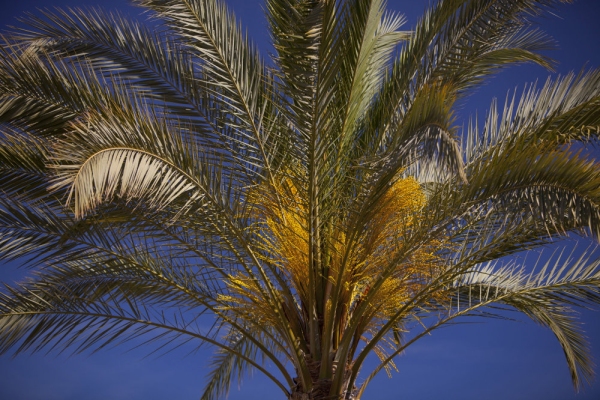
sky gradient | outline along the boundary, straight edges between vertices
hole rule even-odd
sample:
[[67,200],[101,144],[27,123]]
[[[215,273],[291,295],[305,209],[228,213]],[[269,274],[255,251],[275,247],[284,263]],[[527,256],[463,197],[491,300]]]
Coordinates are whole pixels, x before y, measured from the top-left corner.
[[[434,399],[455,400],[495,399],[600,400],[600,383],[598,379],[582,393],[575,395],[560,345],[549,331],[527,321],[524,316],[515,315],[517,322],[494,320],[450,327],[440,330],[416,343],[396,362],[400,371],[388,380],[384,373],[375,380],[365,394],[364,399]],[[69,357],[70,352],[58,353],[0,357],[0,399],[21,400],[96,400],[105,399],[120,400],[197,399],[201,393],[208,369],[208,348],[203,352],[188,355],[189,349],[181,349],[160,357],[153,355],[145,358],[148,352],[141,348],[128,352],[126,346],[90,354]],[[572,4],[558,7],[539,21],[540,27],[557,40],[559,48],[548,54],[558,61],[556,72],[562,74],[600,67],[600,0],[580,0]],[[494,96],[502,104],[509,90],[522,90],[525,83],[537,81],[542,84],[551,73],[539,67],[526,65],[510,68],[494,78],[463,103],[458,124],[463,125],[464,118],[478,113],[482,118]],[[126,0],[2,0],[0,27],[16,23],[15,17],[39,8],[98,5],[111,10],[117,9],[136,18],[144,19],[139,10],[129,7]],[[265,55],[270,51],[265,19],[261,8],[262,0],[228,0]],[[229,399],[282,399],[279,391],[258,374],[244,380],[241,390],[233,386]],[[596,362],[600,362],[600,312],[581,311]],[[428,2],[416,0],[388,0],[388,8],[405,14],[408,20],[405,28],[410,29]],[[0,265],[0,281],[11,281],[23,273],[10,265]],[[585,249],[591,242],[582,239],[578,245]]]

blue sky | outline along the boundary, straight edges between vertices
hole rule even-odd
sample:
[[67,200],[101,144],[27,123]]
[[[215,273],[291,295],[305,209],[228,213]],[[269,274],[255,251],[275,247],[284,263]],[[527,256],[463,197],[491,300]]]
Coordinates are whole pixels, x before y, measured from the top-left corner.
[[[518,316],[519,322],[497,321],[455,326],[440,330],[418,342],[398,360],[399,373],[389,380],[383,375],[373,382],[364,399],[504,399],[585,400],[600,399],[600,383],[599,379],[579,395],[574,393],[561,349],[551,333]],[[143,349],[126,352],[127,348],[116,348],[91,355],[87,354],[70,357],[64,354],[5,356],[0,357],[0,399],[26,400],[131,399],[198,399],[208,370],[206,352],[191,355],[182,349],[161,357],[151,356],[146,358]],[[556,7],[551,15],[539,19],[540,26],[557,40],[559,49],[548,54],[558,61],[557,73],[600,67],[600,0],[578,0],[575,4]],[[544,82],[550,73],[535,65],[510,68],[496,77],[465,102],[460,116],[483,115],[494,96],[503,102],[507,92],[532,81]],[[140,10],[128,7],[126,0],[3,0],[0,26],[11,24],[26,10],[33,11],[38,7],[100,5],[107,9],[118,9],[133,16],[139,16]],[[261,49],[268,51],[268,36],[260,0],[228,0]],[[229,399],[274,399],[282,397],[276,388],[257,374],[244,380],[241,390],[233,387]],[[581,314],[596,360],[600,363],[600,313],[586,311]],[[388,0],[389,8],[406,14],[408,20],[406,28],[411,28],[428,2],[415,0]],[[9,280],[20,274],[10,265],[0,265],[0,280]]]

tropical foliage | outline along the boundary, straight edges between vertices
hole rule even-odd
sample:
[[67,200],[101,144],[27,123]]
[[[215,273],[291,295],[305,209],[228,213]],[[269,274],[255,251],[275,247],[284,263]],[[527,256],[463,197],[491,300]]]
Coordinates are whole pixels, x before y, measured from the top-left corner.
[[[402,31],[403,17],[386,11],[384,0],[266,0],[266,8],[275,54],[265,61],[223,2],[215,0],[134,0],[156,17],[149,27],[119,15],[96,10],[51,12],[27,18],[27,27],[3,39],[0,58],[0,260],[15,260],[33,269],[30,280],[5,288],[0,295],[0,353],[69,348],[78,353],[136,339],[152,347],[210,344],[215,348],[213,367],[203,399],[221,398],[233,380],[251,369],[264,373],[291,399],[359,398],[375,374],[394,371],[394,359],[412,344],[436,328],[465,316],[502,316],[514,309],[553,331],[563,349],[576,389],[594,374],[586,340],[571,310],[575,307],[600,304],[600,266],[590,250],[579,257],[557,257],[533,269],[508,256],[556,242],[571,233],[600,238],[600,167],[581,147],[597,141],[600,122],[600,71],[557,78],[508,101],[501,111],[493,103],[483,124],[473,121],[464,132],[457,128],[455,113],[462,100],[492,74],[514,63],[533,62],[550,68],[552,62],[540,53],[552,43],[528,21],[555,0],[443,0],[431,6],[412,31]],[[363,371],[367,355],[375,353],[380,359],[375,369]]]

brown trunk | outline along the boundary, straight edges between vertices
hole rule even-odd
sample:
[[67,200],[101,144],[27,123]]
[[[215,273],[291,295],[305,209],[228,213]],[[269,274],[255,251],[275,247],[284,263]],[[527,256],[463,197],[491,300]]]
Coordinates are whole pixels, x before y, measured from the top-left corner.
[[330,395],[330,390],[332,381],[329,379],[323,379],[313,382],[313,386],[311,391],[307,393],[308,392],[303,391],[301,385],[297,384],[294,388],[289,399],[292,400],[359,400],[356,396],[356,388],[344,394]]
[[313,385],[312,389],[308,393],[304,391],[301,384],[297,384],[294,388],[292,394],[290,398],[294,400],[307,400],[326,399],[330,398],[329,396],[331,384],[331,379],[323,379],[321,380],[313,381]]
[[[319,379],[320,364],[319,362],[309,361],[308,366],[311,373],[312,385],[311,390],[307,392],[302,386],[301,382],[296,377],[294,380],[296,384],[292,389],[292,392],[289,398],[291,400],[359,400],[356,396],[356,387],[353,388],[345,393],[334,395],[330,395],[332,380],[327,378],[323,379]],[[335,371],[335,367],[333,367],[333,374]],[[347,376],[349,379],[349,370]],[[344,385],[345,388],[348,385]]]

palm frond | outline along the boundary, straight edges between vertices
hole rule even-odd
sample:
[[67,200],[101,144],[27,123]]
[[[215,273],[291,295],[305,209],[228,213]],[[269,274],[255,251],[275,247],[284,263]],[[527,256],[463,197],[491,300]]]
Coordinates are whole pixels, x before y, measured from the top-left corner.
[[548,79],[542,88],[538,90],[534,84],[525,90],[517,103],[515,97],[508,98],[503,111],[499,113],[495,102],[492,104],[482,132],[475,125],[471,125],[466,137],[466,155],[468,162],[474,162],[479,158],[486,157],[493,148],[509,146],[520,138],[526,137],[528,142],[542,141],[554,143],[556,147],[575,142],[592,142],[598,139],[598,132],[594,127],[598,125],[600,117],[598,110],[600,79],[600,71],[591,71],[576,75],[571,73],[562,78]]
[[224,3],[218,0],[203,1],[191,0],[136,0],[136,4],[147,8],[169,23],[169,28],[187,40],[186,47],[195,53],[199,60],[195,65],[202,71],[204,90],[215,95],[210,99],[219,105],[228,115],[226,119],[233,117],[234,120],[226,122],[231,127],[236,127],[235,132],[241,143],[248,143],[247,150],[259,163],[259,167],[266,176],[272,173],[270,165],[274,156],[271,151],[277,149],[265,147],[265,142],[270,138],[268,133],[262,130],[264,111],[270,98],[265,84],[269,81],[264,64],[256,48],[243,33],[233,14]]
[[[157,338],[166,341],[160,348],[182,338],[200,339],[228,351],[235,351],[218,340],[219,331],[202,333],[203,323],[199,320],[207,310],[224,318],[226,314],[218,309],[217,293],[222,292],[227,288],[210,285],[210,272],[197,271],[184,263],[163,259],[155,253],[147,253],[138,243],[129,249],[118,249],[122,246],[116,242],[110,251],[56,264],[37,276],[38,280],[13,288],[7,287],[8,293],[2,295],[3,307],[1,318],[5,328],[12,333],[6,337],[0,349],[6,351],[25,337],[17,352],[30,350],[38,351],[45,347],[76,347],[75,352],[91,349],[98,350],[116,341],[122,343],[144,335],[151,335],[146,343],[153,343]],[[282,367],[269,351],[246,333],[263,354]],[[237,351],[237,355],[272,378],[261,366]],[[235,318],[225,318],[224,321],[235,325]],[[94,326],[94,332],[89,332],[86,327]],[[74,328],[79,333],[72,335]],[[260,331],[260,325],[253,328]],[[161,330],[165,333],[154,333]]]
[[[444,286],[448,296],[434,299],[427,294],[420,301],[417,307],[423,307],[424,312],[439,311],[438,316],[422,327],[422,331],[395,348],[389,355],[367,378],[361,386],[359,393],[363,392],[368,383],[391,362],[395,357],[424,336],[456,319],[473,316],[482,317],[503,317],[502,312],[507,310],[498,309],[498,305],[503,305],[522,313],[534,321],[552,330],[563,348],[574,386],[578,389],[593,377],[593,363],[589,356],[588,344],[575,317],[571,307],[578,306],[590,307],[600,302],[600,294],[598,283],[600,278],[599,261],[594,255],[594,249],[588,249],[578,256],[574,253],[566,257],[561,253],[553,259],[549,259],[541,268],[513,262],[498,268],[498,261],[478,265],[471,269],[450,268],[442,281],[432,284]],[[360,367],[354,366],[354,370],[356,375]],[[398,311],[405,313],[405,309]]]
[[[257,362],[260,360],[260,351],[252,342],[248,340],[247,336],[235,331],[232,331],[227,334],[227,341],[229,348],[236,352],[222,350],[218,351],[213,357],[212,365],[213,367],[208,377],[208,383],[201,398],[203,400],[212,400],[227,397],[233,379],[237,380],[240,384],[245,374],[251,373],[254,366],[246,361],[253,360]],[[260,332],[256,334],[260,337]],[[239,357],[240,353],[244,357]]]
[[43,51],[53,54],[52,59],[56,59],[57,54],[69,58],[75,63],[80,62],[93,67],[95,71],[109,79],[126,84],[128,89],[143,93],[146,98],[153,99],[159,104],[169,110],[165,115],[175,114],[192,124],[204,135],[217,139],[221,134],[217,126],[220,117],[208,107],[211,97],[202,86],[203,78],[201,72],[193,67],[197,61],[177,43],[176,38],[151,30],[144,25],[127,19],[118,14],[106,13],[95,8],[85,11],[79,10],[44,12],[41,18],[30,14],[23,22],[28,28],[13,34],[22,43],[26,43]]
[[0,169],[2,173],[0,179],[0,187],[3,192],[3,196],[26,196],[30,198],[42,198],[47,197],[49,193],[47,189],[48,185],[46,164],[49,153],[48,144],[22,131],[6,126],[0,125],[1,134],[0,139]]
[[[412,32],[400,32],[404,17],[386,12],[383,0],[268,0],[266,8],[275,50],[271,64],[265,62],[223,0],[134,0],[156,19],[151,28],[117,14],[94,9],[45,12],[25,18],[25,27],[2,39],[0,53],[0,261],[15,261],[34,270],[30,279],[0,292],[0,353],[49,350],[96,351],[115,344],[152,345],[154,351],[168,351],[180,345],[212,345],[216,351],[203,399],[225,396],[233,379],[253,370],[266,374],[290,398],[358,398],[375,374],[394,371],[394,358],[426,334],[463,316],[504,317],[507,309],[516,310],[551,330],[562,345],[576,389],[593,376],[588,346],[574,315],[575,307],[600,305],[600,262],[588,252],[578,260],[557,258],[532,273],[527,265],[502,261],[574,234],[600,239],[600,174],[597,161],[583,145],[596,144],[600,122],[600,71],[549,80],[542,88],[527,86],[521,98],[509,97],[502,112],[493,104],[483,125],[472,120],[461,144],[457,110],[463,99],[490,76],[511,65],[530,61],[551,69],[553,63],[540,52],[553,44],[543,33],[531,28],[531,17],[564,0],[441,0],[430,6]],[[369,355],[374,353],[381,361],[360,387],[355,385]]]
[[571,306],[588,306],[600,303],[600,293],[598,286],[600,280],[599,261],[589,259],[594,253],[588,250],[575,259],[572,255],[565,258],[558,257],[553,261],[548,261],[539,272],[534,271],[527,274],[522,267],[514,266],[493,269],[489,264],[480,267],[460,277],[454,286],[463,298],[463,304],[482,303],[496,302],[507,305],[523,313],[537,323],[549,328],[553,332],[563,349],[575,388],[580,390],[584,381],[589,382],[593,377],[593,364],[589,354],[589,345],[581,331],[581,326],[576,320]]
[[152,208],[160,203],[166,206],[186,192],[189,202],[200,201],[201,209],[202,199],[215,186],[208,188],[195,171],[201,171],[208,175],[215,170],[203,167],[196,144],[171,130],[165,121],[161,122],[155,114],[146,113],[141,110],[122,108],[120,104],[113,104],[104,110],[89,115],[86,120],[73,125],[73,130],[70,135],[86,142],[86,147],[64,145],[60,153],[55,155],[53,168],[58,172],[52,188],[70,187],[76,203],[75,212],[79,217],[103,202],[116,196],[127,199],[144,197]]

